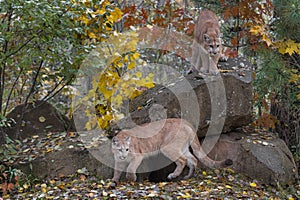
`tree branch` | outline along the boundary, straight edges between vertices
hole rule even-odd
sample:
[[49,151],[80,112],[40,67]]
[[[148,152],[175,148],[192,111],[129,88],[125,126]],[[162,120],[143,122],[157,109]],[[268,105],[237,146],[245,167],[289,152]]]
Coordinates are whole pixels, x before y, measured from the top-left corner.
[[4,107],[3,115],[5,116],[9,103],[13,90],[15,87],[23,71],[23,69],[22,67],[19,73],[12,86],[8,95],[8,100],[7,98],[5,109]]
[[7,59],[11,56],[17,53],[22,49],[30,42],[38,35],[42,32],[43,32],[43,30],[39,30],[41,31],[38,31],[37,35],[35,35],[30,38],[16,50],[12,52],[7,55],[6,56],[4,59],[5,61]]
[[44,101],[47,101],[52,98],[56,95],[65,87],[70,84],[73,79],[71,77],[64,85],[50,96],[46,97],[48,98],[43,98]]
[[26,97],[23,107],[20,118],[19,119],[17,123],[16,136],[16,138],[21,139],[20,135],[20,131],[21,125],[23,120],[27,105],[28,101],[34,90],[35,84],[36,86],[37,79],[43,65],[44,61],[45,60],[41,60],[41,61],[38,68],[34,78],[33,81],[31,88],[27,96]]

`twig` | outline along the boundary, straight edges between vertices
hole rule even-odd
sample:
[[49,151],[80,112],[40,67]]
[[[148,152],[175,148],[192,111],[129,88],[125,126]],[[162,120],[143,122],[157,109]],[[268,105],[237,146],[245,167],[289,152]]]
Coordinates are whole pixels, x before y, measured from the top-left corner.
[[17,123],[16,136],[16,138],[21,139],[20,136],[20,130],[22,122],[22,120],[23,120],[27,105],[28,101],[34,90],[35,84],[36,86],[37,79],[44,62],[44,60],[41,60],[41,61],[35,76],[33,80],[33,82],[30,90],[27,96],[26,97],[25,101],[23,105],[23,109],[22,110],[21,115]]
[[3,115],[5,116],[9,103],[13,90],[15,87],[23,71],[23,69],[22,67],[19,73],[12,86],[8,95],[8,100],[7,98],[5,109],[4,107]]

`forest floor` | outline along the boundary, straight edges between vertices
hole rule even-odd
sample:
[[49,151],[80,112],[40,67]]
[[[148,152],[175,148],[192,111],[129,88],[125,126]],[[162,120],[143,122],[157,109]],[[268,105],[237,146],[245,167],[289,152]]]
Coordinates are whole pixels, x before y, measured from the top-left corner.
[[[284,199],[293,200],[300,199],[300,182],[285,186],[279,184],[271,185],[262,184],[260,181],[251,179],[230,169],[212,169],[203,171],[199,168],[192,179],[179,181],[161,182],[156,183],[147,181],[141,182],[121,182],[117,184],[94,175],[85,168],[79,169],[72,175],[67,176],[63,175],[52,179],[38,180],[28,175],[18,176],[18,180],[12,176],[18,172],[7,164],[6,171],[0,170],[0,200],[5,199],[11,200],[18,199],[102,199],[192,199]],[[19,159],[26,155],[28,156],[29,151],[37,155],[43,152],[52,152],[61,147],[65,141],[75,140],[78,138],[74,135],[70,135],[66,138],[66,134],[48,134],[49,138],[46,140],[37,141],[37,136],[24,140],[17,153],[15,149],[18,145],[11,143],[4,146],[11,150],[12,155],[1,161],[9,163]],[[4,180],[12,180],[12,185]],[[7,189],[4,187],[6,182]],[[15,148],[9,148],[11,146]]]
[[79,170],[74,175],[55,178],[55,179],[39,181],[33,180],[18,186],[12,191],[1,198],[6,199],[284,199],[293,200],[300,199],[300,185],[299,183],[285,187],[278,185],[274,186],[261,184],[259,181],[250,179],[229,169],[197,171],[195,177],[188,180],[173,182],[161,182],[157,183],[151,182],[123,182],[116,184],[108,180],[103,180],[99,177],[93,176],[84,168]]

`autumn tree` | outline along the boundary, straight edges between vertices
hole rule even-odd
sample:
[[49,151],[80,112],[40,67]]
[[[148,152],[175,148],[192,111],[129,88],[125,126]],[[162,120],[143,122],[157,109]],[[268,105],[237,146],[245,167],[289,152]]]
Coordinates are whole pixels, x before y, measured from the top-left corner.
[[222,28],[225,32],[225,46],[228,47],[225,53],[230,56],[244,55],[250,58],[255,66],[254,71],[255,104],[258,112],[256,118],[255,125],[261,128],[268,129],[278,132],[279,136],[285,141],[294,153],[299,152],[299,124],[299,104],[300,96],[299,89],[300,77],[299,73],[300,69],[299,61],[300,47],[299,40],[300,26],[299,1],[291,0],[286,1],[274,0],[259,1],[255,0],[244,1],[238,0],[220,0],[223,8],[222,14],[225,21]]
[[2,126],[8,125],[5,115],[15,106],[22,103],[26,105],[29,101],[40,100],[47,101],[64,89],[73,79],[83,55],[82,53],[86,47],[81,44],[74,35],[82,31],[82,27],[76,25],[72,19],[72,13],[68,11],[72,6],[72,1],[58,1],[36,0],[29,1],[17,0],[8,0],[6,1],[0,1],[0,63],[1,67],[0,74],[0,113]]
[[[274,8],[274,33],[275,37],[278,42],[278,53],[270,53],[279,57],[280,61],[283,65],[279,66],[269,66],[277,69],[277,73],[274,75],[279,79],[273,81],[279,82],[277,90],[273,91],[271,105],[271,113],[278,119],[278,123],[276,125],[276,130],[281,138],[285,141],[296,156],[296,160],[300,161],[300,140],[299,136],[300,130],[300,59],[300,14],[299,10],[300,6],[300,2],[296,0],[289,0],[285,1],[273,0]],[[298,168],[300,171],[300,165],[298,161]],[[265,80],[260,79],[263,83]],[[268,84],[269,82],[264,83]]]

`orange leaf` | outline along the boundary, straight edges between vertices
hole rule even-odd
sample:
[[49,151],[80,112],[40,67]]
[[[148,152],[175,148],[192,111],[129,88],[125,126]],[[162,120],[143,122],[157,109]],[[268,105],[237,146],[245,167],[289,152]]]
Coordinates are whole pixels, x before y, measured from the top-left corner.
[[238,6],[234,6],[232,10],[232,16],[235,17],[239,16],[239,7]]
[[238,39],[239,38],[235,37],[231,40],[231,44],[235,47],[239,46],[238,45]]
[[232,16],[232,13],[230,7],[227,7],[223,12],[224,19],[227,20]]
[[14,188],[14,184],[12,183],[8,183],[7,188],[8,191],[10,191]]

